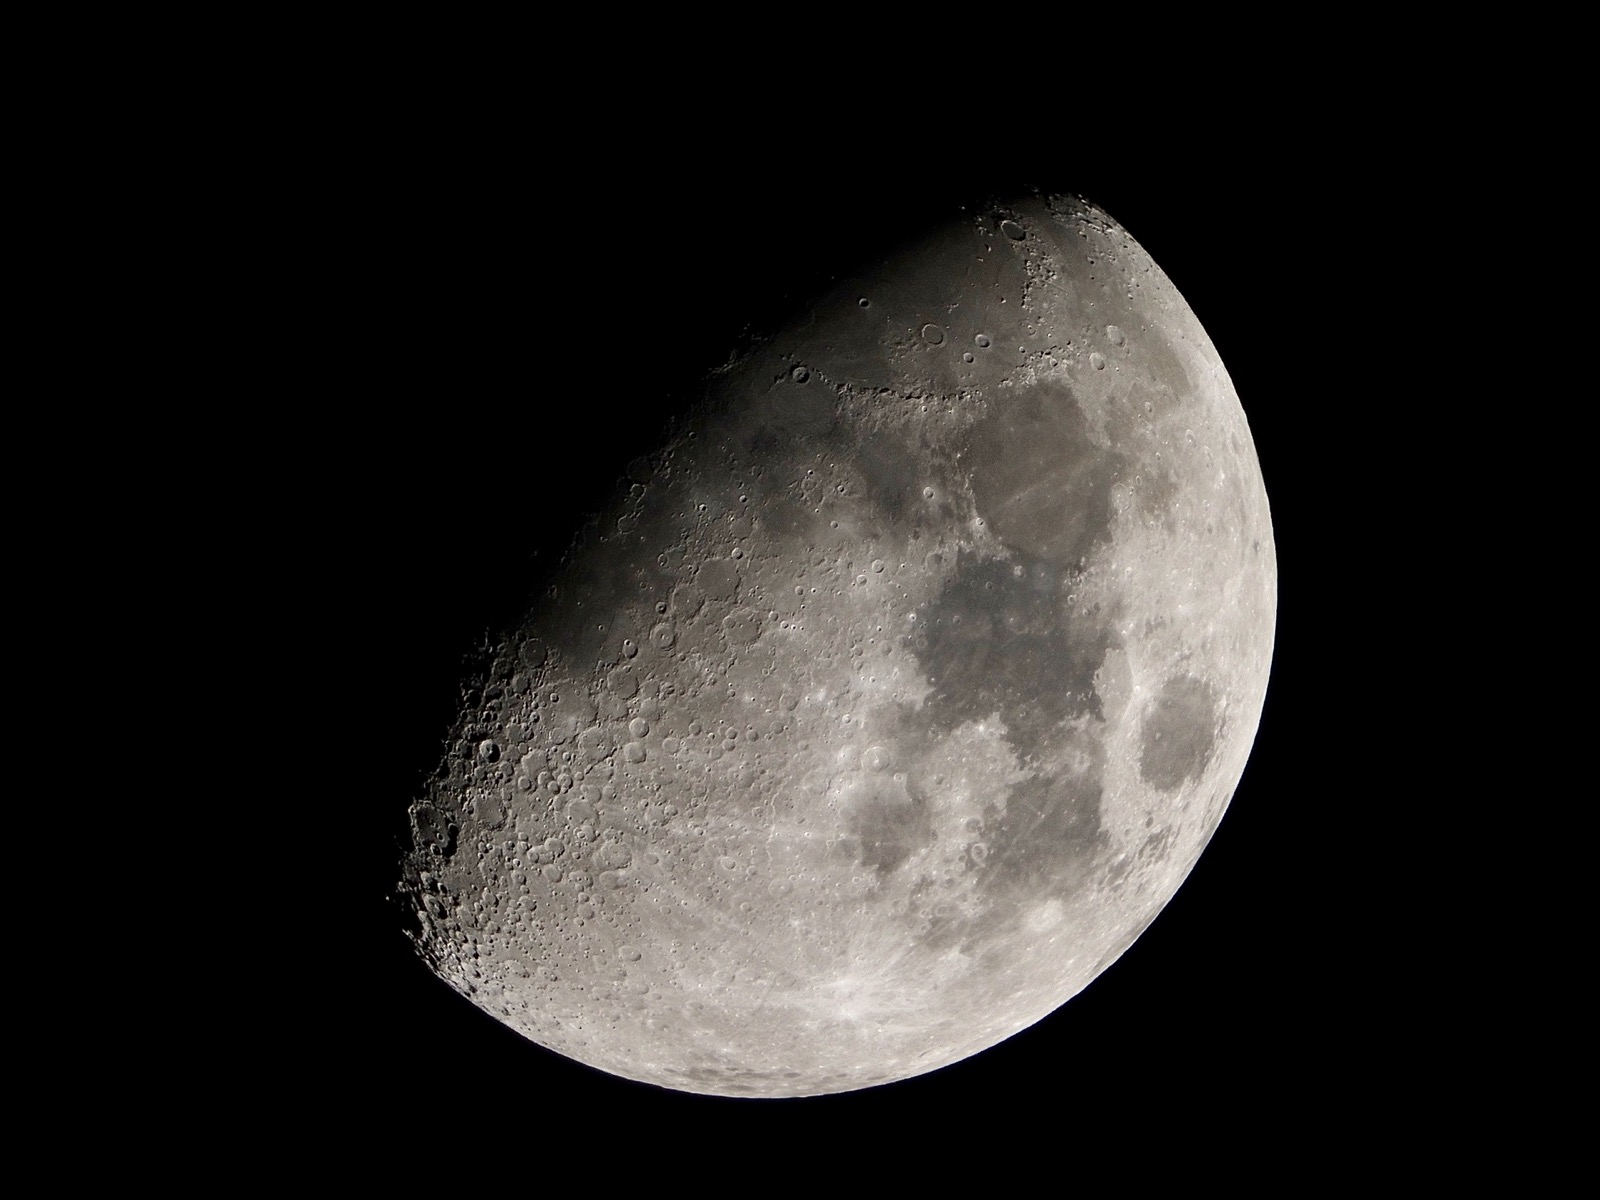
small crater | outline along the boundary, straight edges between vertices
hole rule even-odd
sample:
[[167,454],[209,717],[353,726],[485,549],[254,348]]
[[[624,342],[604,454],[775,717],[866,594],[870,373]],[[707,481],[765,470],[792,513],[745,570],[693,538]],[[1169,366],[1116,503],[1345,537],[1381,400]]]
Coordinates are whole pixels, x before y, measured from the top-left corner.
[[741,606],[722,620],[722,628],[728,644],[731,648],[738,649],[748,648],[761,636],[761,615],[754,610]]
[[892,762],[892,756],[886,747],[879,745],[870,746],[862,755],[862,765],[865,770],[879,772],[886,770]]
[[628,847],[618,842],[607,842],[598,849],[595,854],[595,862],[601,867],[608,870],[615,870],[628,866],[632,860],[632,854]]

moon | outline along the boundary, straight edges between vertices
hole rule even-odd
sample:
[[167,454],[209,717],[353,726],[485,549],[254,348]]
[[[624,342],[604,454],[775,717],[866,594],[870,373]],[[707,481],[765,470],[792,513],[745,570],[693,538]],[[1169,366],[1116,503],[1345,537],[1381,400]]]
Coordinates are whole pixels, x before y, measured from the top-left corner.
[[765,1098],[842,1093],[930,1072],[990,1048],[1065,1004],[1125,951],[1173,896],[1217,827],[1243,771],[1262,711],[1274,638],[1276,566],[1268,502],[1245,414],[1210,339],[1163,271],[1106,212],[1074,196],[1028,196],[966,213],[877,257],[708,375],[701,403],[650,453],[616,467],[621,480],[518,621],[485,654],[436,775],[412,810],[398,884],[416,949],[445,983],[533,1042],[615,1075],[692,1093]]

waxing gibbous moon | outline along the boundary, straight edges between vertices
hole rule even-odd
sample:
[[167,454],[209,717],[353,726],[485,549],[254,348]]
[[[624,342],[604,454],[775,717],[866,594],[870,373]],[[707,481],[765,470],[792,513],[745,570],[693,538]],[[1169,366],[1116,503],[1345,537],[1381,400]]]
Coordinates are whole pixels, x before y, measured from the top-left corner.
[[1267,499],[1245,415],[1216,351],[1184,299],[1136,242],[1103,211],[1075,197],[1031,197],[962,216],[873,262],[706,378],[703,402],[646,457],[617,465],[616,501],[591,521],[522,620],[491,652],[427,794],[414,804],[400,883],[418,952],[451,987],[536,1043],[618,1076],[691,1092],[772,1098],[844,1092],[925,1073],[972,1055],[1037,1022],[1084,988],[1131,944],[1178,889],[1219,823],[1243,770],[1261,713],[1273,644],[1277,573]]

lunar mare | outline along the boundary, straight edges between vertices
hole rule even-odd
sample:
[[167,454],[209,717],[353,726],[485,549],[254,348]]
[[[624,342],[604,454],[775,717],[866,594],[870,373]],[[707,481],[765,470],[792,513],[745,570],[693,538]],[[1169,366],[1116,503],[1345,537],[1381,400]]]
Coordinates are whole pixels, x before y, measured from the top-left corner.
[[1245,416],[1216,352],[1186,302],[1135,241],[1102,211],[1077,199],[1035,197],[951,224],[840,285],[793,324],[712,374],[703,404],[648,458],[631,464],[614,504],[589,525],[522,623],[496,647],[426,796],[413,805],[400,891],[414,911],[416,947],[445,981],[534,1042],[606,1071],[679,1090],[738,1096],[796,1096],[853,1090],[930,1071],[990,1047],[1060,1007],[1122,953],[1173,895],[1217,826],[1243,770],[1261,712],[1273,643],[1276,570],[1267,498]]

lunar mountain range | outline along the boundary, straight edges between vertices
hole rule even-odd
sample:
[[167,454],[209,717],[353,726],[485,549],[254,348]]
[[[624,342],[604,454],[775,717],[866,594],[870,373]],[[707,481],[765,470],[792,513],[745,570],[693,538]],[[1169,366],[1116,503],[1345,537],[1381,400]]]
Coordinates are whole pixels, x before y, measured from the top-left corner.
[[1245,415],[1216,351],[1184,299],[1132,237],[1096,206],[1071,197],[1030,197],[965,215],[875,261],[707,377],[702,404],[665,434],[658,452],[612,468],[624,478],[519,622],[495,647],[426,795],[414,804],[399,883],[417,949],[445,982],[534,1042],[611,1073],[683,1091],[758,1098],[845,1092],[931,1071],[986,1049],[1065,1004],[1121,954],[1173,896],[1216,828],[1239,780],[1261,715],[1273,645],[1277,571],[1266,495]]

